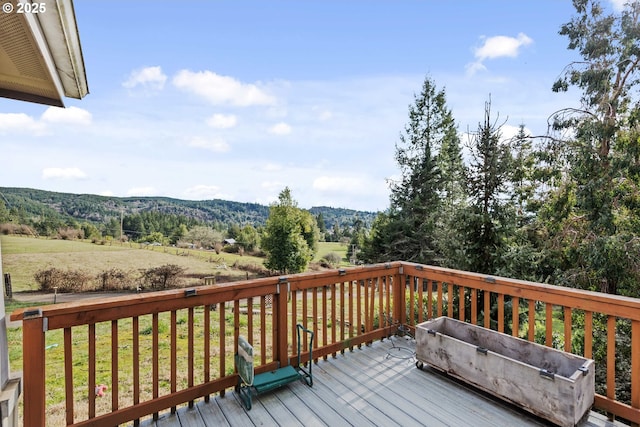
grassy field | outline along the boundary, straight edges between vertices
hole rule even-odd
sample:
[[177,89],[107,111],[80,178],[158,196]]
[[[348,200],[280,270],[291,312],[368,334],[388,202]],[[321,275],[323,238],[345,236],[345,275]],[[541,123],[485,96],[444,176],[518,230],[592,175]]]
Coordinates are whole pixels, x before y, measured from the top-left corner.
[[[80,270],[92,275],[114,268],[130,272],[135,272],[167,264],[177,264],[185,269],[186,286],[202,285],[204,276],[216,276],[219,282],[256,277],[255,271],[263,268],[263,258],[225,253],[217,254],[211,251],[145,246],[133,243],[102,245],[79,241],[53,240],[14,236],[1,236],[3,273],[11,273],[13,292],[36,291],[38,286],[34,278],[34,272],[55,267],[62,270]],[[63,414],[64,391],[62,374],[63,366],[62,331],[53,331],[47,334],[47,362],[48,412],[54,424],[63,423],[62,419],[58,420],[55,414]],[[22,371],[22,331],[20,327],[8,329],[9,354],[11,371]],[[79,407],[86,407],[86,367],[74,373],[74,389]],[[321,242],[314,262],[318,262],[326,253],[335,252],[343,258],[342,266],[348,265],[346,258],[347,245],[338,243]],[[22,303],[7,299],[5,310],[8,314],[16,309],[29,306],[39,306],[49,304],[36,302]],[[86,339],[74,337],[74,353],[81,359],[87,352]],[[130,377],[129,364],[123,362],[130,359],[128,350],[123,349],[122,378]],[[100,364],[98,382],[109,383],[110,379],[106,373],[111,368]],[[131,326],[126,322],[122,322],[120,335],[126,338],[131,332]],[[179,348],[187,348],[186,334],[183,330],[179,335]],[[108,342],[97,342],[99,352],[109,352]],[[122,384],[123,399],[130,395],[131,384]],[[149,327],[150,318],[141,318],[141,331]],[[99,401],[99,412],[108,410],[106,401]],[[200,309],[196,314],[197,327],[200,328],[202,314]],[[141,344],[143,351],[147,351],[151,345],[143,340]],[[99,335],[107,335],[102,329],[110,325],[99,325]],[[161,326],[168,324],[168,319],[161,318]],[[167,332],[163,332],[162,340],[168,341]],[[217,314],[212,314],[212,322],[217,322]],[[167,373],[163,371],[160,377],[166,377]],[[227,366],[234,366],[229,359]],[[151,391],[143,390],[143,396]],[[230,325],[228,333],[234,331]],[[143,369],[151,369],[145,365]]]
[[[216,276],[218,282],[239,280],[256,277],[258,271],[263,270],[263,258],[222,252],[218,254],[212,251],[183,249],[170,247],[146,246],[134,243],[102,245],[79,241],[53,240],[13,236],[1,236],[2,249],[3,273],[11,273],[12,285],[14,292],[38,290],[38,286],[34,279],[34,275],[37,271],[52,268],[67,270],[80,270],[90,275],[95,276],[104,271],[114,268],[134,274],[142,270],[167,264],[177,264],[185,269],[185,286],[195,286],[203,284],[202,278],[206,276]],[[330,252],[335,252],[343,256],[343,265],[347,265],[346,256],[347,245],[330,242],[321,242],[314,263]]]

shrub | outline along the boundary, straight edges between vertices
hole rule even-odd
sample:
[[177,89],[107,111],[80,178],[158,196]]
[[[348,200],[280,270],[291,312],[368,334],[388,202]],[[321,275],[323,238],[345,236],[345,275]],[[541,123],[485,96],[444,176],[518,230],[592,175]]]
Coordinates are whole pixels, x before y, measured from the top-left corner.
[[43,291],[53,291],[56,287],[59,292],[79,292],[87,290],[87,284],[90,282],[91,278],[88,274],[80,271],[69,270],[65,271],[54,268],[51,268],[39,271],[34,274],[34,278],[40,287],[39,289]]
[[184,268],[173,264],[167,264],[162,266],[150,268],[144,271],[142,275],[143,286],[153,289],[164,289],[178,287],[181,285],[182,276],[185,270]]
[[70,227],[64,227],[57,230],[56,238],[63,240],[71,240],[80,239],[84,238],[84,231]]
[[97,275],[96,279],[97,283],[97,288],[103,290],[124,290],[132,287],[133,281],[129,273],[113,267],[112,269],[106,270]]
[[0,225],[0,233],[4,235],[8,235],[12,234],[16,235],[20,235],[37,236],[34,230],[28,226],[23,224],[4,223]]
[[342,260],[342,258],[339,253],[334,252],[330,252],[326,254],[322,257],[321,264],[324,267],[330,268],[334,268],[338,266]]

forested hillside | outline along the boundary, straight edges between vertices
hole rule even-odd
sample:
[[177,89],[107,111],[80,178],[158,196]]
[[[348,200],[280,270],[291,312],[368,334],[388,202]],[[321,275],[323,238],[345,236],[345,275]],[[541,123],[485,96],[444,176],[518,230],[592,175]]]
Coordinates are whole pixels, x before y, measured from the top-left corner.
[[[139,222],[141,218],[157,222],[162,218],[171,223],[183,223],[190,228],[195,225],[206,225],[219,230],[227,230],[231,225],[240,226],[250,225],[257,227],[264,225],[269,215],[269,206],[216,199],[212,200],[193,201],[162,197],[113,197],[85,194],[60,193],[35,189],[0,187],[0,223],[5,222],[34,225],[42,235],[65,225],[75,226],[84,222],[97,226],[116,227],[119,231],[121,218],[128,224]],[[320,216],[326,229],[331,232],[335,229],[342,230],[346,227],[350,228],[356,222],[370,225],[375,217],[376,213],[329,207],[314,207],[309,210],[316,217]]]

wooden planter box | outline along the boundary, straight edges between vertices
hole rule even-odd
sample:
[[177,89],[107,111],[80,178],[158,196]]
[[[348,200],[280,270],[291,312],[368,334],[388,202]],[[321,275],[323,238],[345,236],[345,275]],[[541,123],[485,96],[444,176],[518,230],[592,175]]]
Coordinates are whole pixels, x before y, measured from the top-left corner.
[[513,403],[534,414],[561,426],[574,426],[589,412],[594,400],[595,365],[594,361],[495,331],[446,317],[441,317],[416,325],[416,365],[421,369],[424,363],[505,400]]

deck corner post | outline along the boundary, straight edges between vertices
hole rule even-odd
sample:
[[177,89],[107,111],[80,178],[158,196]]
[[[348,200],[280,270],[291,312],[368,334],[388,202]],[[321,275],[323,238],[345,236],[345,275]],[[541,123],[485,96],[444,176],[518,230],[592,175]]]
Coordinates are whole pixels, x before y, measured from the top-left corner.
[[36,427],[38,426],[45,427],[45,343],[44,318],[40,315],[23,319],[23,367],[24,395],[24,425]]

